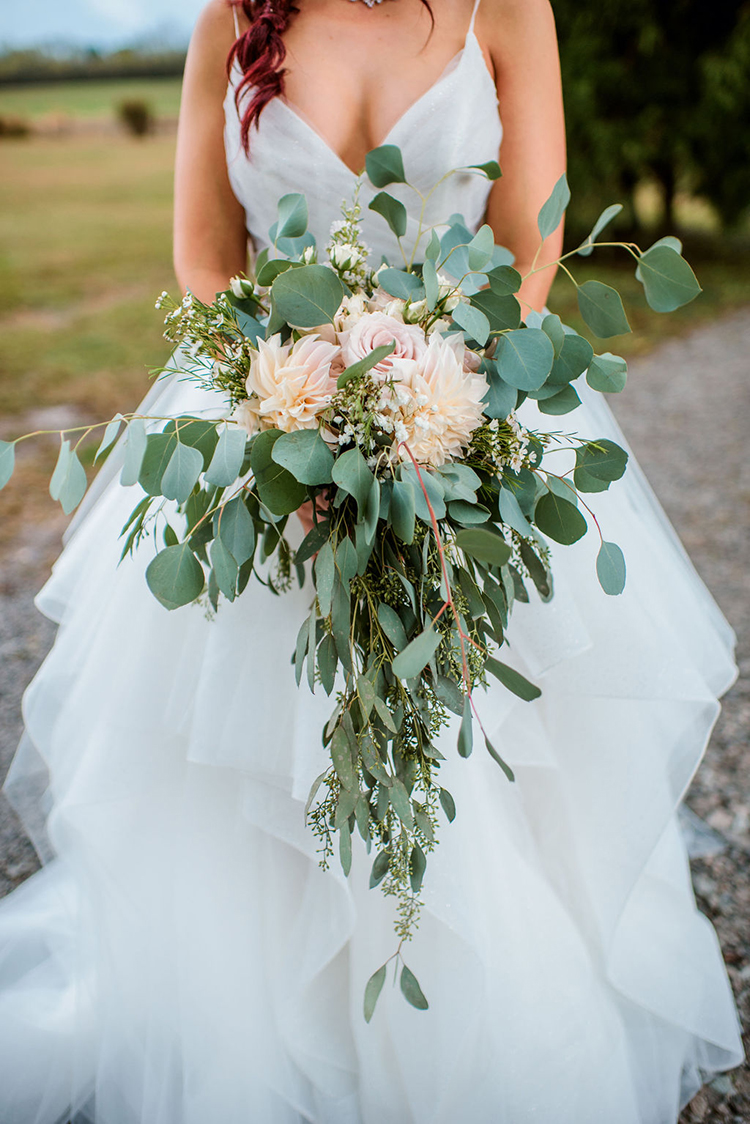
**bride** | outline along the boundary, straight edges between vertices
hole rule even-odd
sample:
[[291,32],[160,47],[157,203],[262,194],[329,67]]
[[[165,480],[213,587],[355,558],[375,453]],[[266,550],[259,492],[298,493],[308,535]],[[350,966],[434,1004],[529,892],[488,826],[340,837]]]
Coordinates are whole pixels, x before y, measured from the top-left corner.
[[[6,785],[46,864],[0,906],[0,1121],[4,1124],[507,1124],[671,1124],[707,1077],[742,1060],[736,1015],[714,930],[696,908],[676,814],[734,673],[731,631],[687,558],[635,462],[596,506],[628,559],[628,586],[619,599],[600,593],[587,538],[554,556],[555,598],[518,606],[509,630],[511,659],[544,690],[533,705],[492,687],[481,702],[492,735],[517,774],[511,787],[488,757],[443,763],[460,811],[431,858],[423,918],[409,953],[431,1005],[417,1012],[388,986],[369,1025],[361,1016],[364,981],[392,953],[392,903],[368,889],[369,861],[355,852],[351,875],[321,870],[303,805],[320,763],[319,731],[328,701],[296,687],[289,661],[310,588],[275,597],[257,582],[210,621],[197,605],[168,614],[144,582],[145,548],[119,566],[117,533],[134,503],[134,489],[119,485],[115,451],[69,533],[67,544],[37,604],[60,625],[57,643],[24,698],[25,735]],[[445,217],[459,210],[475,229],[485,217],[524,273],[536,250],[536,214],[565,165],[562,105],[553,19],[545,0],[265,0],[211,0],[199,20],[186,70],[177,159],[175,255],[179,283],[208,301],[246,266],[247,238],[262,250],[281,193],[305,191],[314,235],[324,240],[370,149],[387,141],[402,147],[411,181],[430,186],[449,168],[500,158],[505,176],[495,184],[460,175],[445,182],[440,202]],[[158,382],[144,407],[157,415],[223,411],[219,397],[179,379],[179,373]],[[602,398],[586,389],[571,422],[583,435],[623,440]],[[377,258],[395,250],[383,221],[366,210],[365,235]],[[526,281],[521,296],[530,310],[545,306],[552,268]],[[547,245],[548,262],[559,256],[561,231]],[[521,419],[533,427],[536,404],[526,401]]]

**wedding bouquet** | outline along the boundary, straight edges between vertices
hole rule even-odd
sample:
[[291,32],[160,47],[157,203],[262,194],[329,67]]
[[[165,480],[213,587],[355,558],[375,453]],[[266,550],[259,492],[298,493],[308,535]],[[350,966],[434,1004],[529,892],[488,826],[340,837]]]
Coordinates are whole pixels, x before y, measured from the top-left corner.
[[[438,734],[458,715],[457,753],[472,754],[474,725],[509,782],[514,774],[483,730],[477,691],[491,676],[527,702],[540,690],[499,658],[515,600],[528,601],[530,581],[544,602],[554,594],[548,539],[567,546],[584,536],[590,515],[601,541],[595,571],[606,594],[619,595],[625,584],[625,562],[620,548],[604,538],[583,497],[607,489],[626,469],[627,453],[614,442],[525,429],[515,412],[527,396],[549,417],[565,415],[581,403],[574,384],[582,375],[595,391],[620,392],[626,380],[625,360],[594,348],[555,315],[524,314],[517,295],[523,280],[486,225],[473,235],[458,215],[440,228],[418,229],[410,257],[404,245],[408,215],[403,203],[382,188],[407,182],[399,149],[388,144],[367,154],[366,175],[379,192],[368,205],[388,222],[402,249],[403,263],[373,265],[362,240],[359,195],[345,205],[324,249],[308,233],[305,196],[284,195],[270,237],[274,249],[259,254],[252,276],[238,278],[209,306],[189,294],[178,304],[163,293],[167,337],[178,346],[182,375],[227,398],[223,419],[119,415],[107,424],[97,457],[105,453],[126,426],[122,484],[139,484],[144,494],[123,529],[124,555],[160,535],[163,541],[145,571],[150,591],[169,610],[200,601],[213,613],[241,595],[253,574],[278,593],[312,575],[309,615],[301,622],[292,661],[296,678],[335,697],[335,707],[322,735],[331,761],[312,787],[305,811],[325,868],[336,851],[348,876],[355,832],[373,856],[370,884],[397,898],[395,965],[406,1000],[419,1009],[429,1005],[401,950],[418,923],[421,889],[442,816],[454,820],[454,797],[441,785]],[[645,253],[629,244],[649,304],[660,312],[678,308],[701,290],[675,239],[663,239]],[[630,330],[619,293],[596,280],[577,285],[563,260],[562,267],[577,286],[580,313],[593,334],[603,339]],[[68,513],[86,490],[86,475],[69,437],[61,433],[61,452],[49,487]],[[540,245],[559,226],[570,197],[564,176],[539,214]],[[308,504],[311,528],[295,550],[286,537],[289,516]],[[386,975],[387,961],[367,982],[363,1011],[370,1020]],[[609,207],[576,253],[587,255],[619,207]],[[14,443],[0,443],[0,487],[13,472]],[[491,163],[463,170],[497,179],[501,169]],[[567,469],[553,469],[567,450]]]

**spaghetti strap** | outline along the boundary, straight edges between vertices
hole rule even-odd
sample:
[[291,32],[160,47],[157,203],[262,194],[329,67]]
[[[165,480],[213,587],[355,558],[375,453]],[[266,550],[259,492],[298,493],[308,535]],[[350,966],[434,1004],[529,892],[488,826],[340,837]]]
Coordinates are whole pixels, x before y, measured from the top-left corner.
[[[235,34],[236,38],[240,38],[240,32],[238,16],[237,11],[237,6],[236,2],[231,4],[234,22]],[[472,22],[473,25],[473,19]]]
[[472,14],[470,23],[467,34],[469,35],[473,33],[477,11],[481,0],[475,0]]

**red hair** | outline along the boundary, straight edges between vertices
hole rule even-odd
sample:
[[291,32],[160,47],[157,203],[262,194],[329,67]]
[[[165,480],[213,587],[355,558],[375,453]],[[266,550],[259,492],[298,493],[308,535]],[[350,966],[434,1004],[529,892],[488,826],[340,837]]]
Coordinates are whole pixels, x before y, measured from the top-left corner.
[[[252,90],[252,96],[242,115],[241,137],[244,148],[248,151],[250,130],[253,124],[257,126],[261,112],[272,99],[284,93],[284,84],[286,48],[281,36],[299,10],[293,0],[230,0],[232,7],[241,7],[249,22],[249,29],[234,42],[228,57],[228,72],[236,59],[242,69],[243,78],[236,91],[235,98],[239,112],[242,97],[248,90]],[[434,17],[429,0],[420,0],[428,11],[434,26]]]

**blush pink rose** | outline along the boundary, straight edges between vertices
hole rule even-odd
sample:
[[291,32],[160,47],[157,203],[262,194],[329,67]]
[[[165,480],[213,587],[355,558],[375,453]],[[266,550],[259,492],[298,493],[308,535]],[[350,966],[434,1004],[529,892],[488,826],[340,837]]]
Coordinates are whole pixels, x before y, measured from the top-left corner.
[[376,311],[362,316],[352,325],[339,333],[343,362],[348,366],[364,358],[378,347],[395,343],[395,351],[373,367],[374,374],[385,378],[389,374],[393,359],[418,360],[424,353],[427,347],[424,331],[417,325],[407,324],[383,312]]

